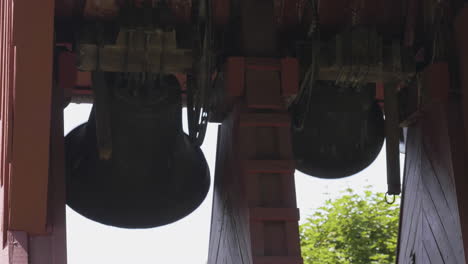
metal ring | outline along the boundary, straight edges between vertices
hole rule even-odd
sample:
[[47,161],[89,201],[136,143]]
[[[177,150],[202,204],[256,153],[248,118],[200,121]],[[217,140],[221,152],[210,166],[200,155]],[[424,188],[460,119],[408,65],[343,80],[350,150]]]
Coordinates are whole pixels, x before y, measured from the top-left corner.
[[388,204],[394,204],[396,200],[396,195],[394,194],[393,196],[392,194],[393,198],[391,202],[388,200],[389,193],[387,191],[385,194],[385,202]]

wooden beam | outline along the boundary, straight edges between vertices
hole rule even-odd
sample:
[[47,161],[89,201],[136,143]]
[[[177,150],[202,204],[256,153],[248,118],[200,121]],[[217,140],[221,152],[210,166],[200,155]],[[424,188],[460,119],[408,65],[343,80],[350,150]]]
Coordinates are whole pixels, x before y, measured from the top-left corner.
[[49,164],[49,150],[52,80],[54,12],[54,0],[39,1],[17,0],[14,3],[14,25],[13,32],[14,66],[15,77],[14,82],[14,111],[12,147],[12,170],[9,182],[9,230],[20,230],[33,234],[46,234]]
[[[456,115],[451,117],[454,121],[453,131],[458,135],[463,132],[462,128],[464,127],[464,135],[459,136],[460,140],[454,143],[454,145],[458,146],[455,158],[458,165],[454,168],[460,173],[455,173],[455,179],[460,217],[465,254],[465,260],[468,264],[468,194],[466,191],[468,188],[468,179],[466,176],[468,169],[467,165],[468,160],[466,156],[468,153],[468,99],[467,95],[468,91],[468,36],[466,33],[466,29],[468,26],[468,4],[465,4],[465,7],[459,12],[457,17],[454,22],[456,52],[458,59],[459,72],[458,72],[460,87],[457,87],[460,95],[461,94],[465,96],[461,96],[462,109],[455,109],[463,112],[459,119]],[[460,148],[460,145],[465,145],[465,148]]]

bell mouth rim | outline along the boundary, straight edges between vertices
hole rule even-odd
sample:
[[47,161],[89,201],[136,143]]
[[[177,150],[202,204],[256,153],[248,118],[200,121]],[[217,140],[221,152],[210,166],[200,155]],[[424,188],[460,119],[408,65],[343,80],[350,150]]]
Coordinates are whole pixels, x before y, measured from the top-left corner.
[[[162,206],[167,202],[174,201],[177,194],[173,196],[165,198],[163,202],[155,203],[154,207],[150,206],[147,208],[139,210],[131,205],[139,204],[136,200],[123,204],[124,198],[130,196],[131,191],[125,194],[118,195],[124,197],[113,203],[96,203],[95,200],[103,200],[104,194],[102,196],[96,195],[97,199],[84,199],[79,202],[69,201],[81,195],[86,195],[87,191],[94,188],[79,189],[85,184],[81,182],[73,187],[67,179],[67,205],[75,212],[92,221],[108,226],[126,229],[146,229],[159,227],[174,223],[186,217],[199,208],[208,195],[211,183],[210,176],[210,170],[205,157],[200,147],[191,144],[187,134],[183,133],[184,140],[179,140],[185,144],[190,144],[191,153],[195,157],[187,161],[193,165],[188,166],[194,171],[198,171],[197,176],[200,180],[195,182],[196,184],[185,185],[193,188],[186,188],[181,192],[189,195],[178,201],[172,206]],[[79,138],[70,138],[75,135],[79,135],[81,130],[86,129],[87,121],[75,128],[66,135],[65,143],[70,145],[79,143]],[[116,209],[111,209],[106,212],[101,209],[103,204],[108,205]],[[67,178],[77,174],[69,167],[67,173]],[[140,196],[153,198],[158,198],[156,194],[152,197],[150,191]],[[144,215],[135,219],[125,217],[132,214],[137,215]],[[170,208],[179,208],[179,210],[171,211]],[[121,207],[115,208],[115,204],[121,204]],[[93,192],[97,193],[98,186]],[[153,212],[145,216],[144,213]],[[82,136],[87,133],[81,133]],[[184,174],[190,175],[188,172]],[[166,217],[158,217],[162,215]],[[67,155],[70,155],[66,150]],[[155,188],[160,190],[162,188]]]

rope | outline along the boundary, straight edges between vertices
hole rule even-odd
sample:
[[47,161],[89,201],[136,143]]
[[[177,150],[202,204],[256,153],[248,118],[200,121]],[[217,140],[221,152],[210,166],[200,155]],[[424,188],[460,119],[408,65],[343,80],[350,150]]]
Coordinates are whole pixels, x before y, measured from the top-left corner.
[[[312,53],[311,64],[306,72],[303,80],[301,83],[300,88],[296,97],[291,104],[289,108],[295,112],[295,119],[293,123],[293,128],[297,131],[302,131],[304,128],[304,123],[308,116],[309,112],[313,89],[314,84],[317,78],[319,67],[318,68],[321,41],[320,36],[320,29],[318,9],[318,5],[317,0],[309,0],[312,7],[313,17],[311,24],[309,29],[308,36],[312,38],[313,47],[312,48]],[[300,106],[304,105],[305,100],[305,109],[302,110]],[[300,115],[301,111],[303,114],[301,119]]]

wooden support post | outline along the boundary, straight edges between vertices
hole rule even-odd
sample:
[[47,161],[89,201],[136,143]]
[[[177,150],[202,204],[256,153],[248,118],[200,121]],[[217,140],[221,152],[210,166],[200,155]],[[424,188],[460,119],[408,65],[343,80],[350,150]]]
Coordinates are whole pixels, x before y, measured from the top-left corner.
[[295,164],[293,160],[290,130],[290,118],[285,105],[285,99],[289,96],[297,93],[299,72],[297,59],[278,59],[278,46],[273,1],[240,0],[240,20],[239,53],[249,57],[228,58],[226,66],[226,103],[232,106],[232,110],[219,129],[212,219],[210,241],[209,264],[227,263],[272,264],[299,264],[303,262],[301,257],[298,228],[299,212],[296,206],[294,175]]
[[[64,131],[64,117],[63,113],[64,105],[64,90],[57,85],[54,85],[53,92],[50,131],[50,171],[48,183],[48,190],[47,235],[37,235],[31,234],[29,237],[29,264],[67,264],[66,223],[65,166]],[[60,71],[60,69],[55,70]]]
[[[235,69],[227,74],[236,80],[233,75],[245,76],[245,87],[234,87],[231,93],[240,95],[231,113],[219,128],[218,144],[209,259],[209,264],[226,263],[281,264],[301,264],[302,260],[300,252],[298,227],[299,213],[296,204],[294,177],[295,164],[293,160],[290,135],[290,117],[284,105],[284,94],[281,76],[297,75],[297,64],[284,61],[247,58],[244,65],[242,69]],[[293,78],[287,90],[297,89],[297,78]],[[282,70],[286,70],[289,74],[281,74]],[[278,65],[291,65],[281,67]],[[289,83],[284,79],[283,83]]]
[[[452,116],[452,119],[454,119],[453,130],[460,140],[454,143],[457,147],[457,152],[453,154],[457,162],[455,180],[458,202],[459,212],[465,255],[465,262],[468,263],[468,183],[468,179],[467,175],[468,171],[468,89],[468,35],[465,33],[468,26],[468,4],[465,4],[465,7],[460,10],[457,17],[454,22],[456,48],[459,70],[458,74],[460,87],[458,87],[459,97],[461,100],[461,109],[457,109],[454,111],[461,111],[462,115]],[[460,145],[465,145],[465,147],[460,147]],[[465,133],[464,135],[460,135],[460,133]]]
[[423,113],[417,122],[408,127],[408,134],[402,207],[399,242],[398,263],[402,264],[423,263],[465,263],[465,253],[463,247],[462,229],[466,227],[466,220],[458,217],[464,215],[462,206],[467,200],[460,199],[467,193],[460,181],[466,178],[466,172],[463,167],[466,159],[464,141],[464,130],[461,121],[460,98],[456,93],[452,93],[449,69],[447,63],[430,64],[424,71],[422,86],[428,96],[427,104],[423,106]]
[[[65,193],[65,184],[63,121],[63,90],[56,86],[53,94],[51,119],[50,132],[51,143],[50,148],[50,173],[48,179],[48,187],[47,202],[48,206],[47,215],[47,233],[42,235],[21,231],[11,231],[4,229],[6,239],[0,251],[0,263],[25,264],[67,264],[66,246]],[[0,188],[0,197],[4,197],[6,189],[4,184],[4,188]],[[1,208],[4,213],[8,213],[8,208]],[[35,219],[29,219],[31,222]]]
[[53,61],[54,1],[5,0],[0,2],[0,12],[2,20],[0,51],[1,96],[0,119],[1,154],[0,159],[0,210],[3,236],[0,254],[0,263],[23,264],[66,264],[65,213],[65,194],[63,132],[63,91],[53,82]]
[[9,213],[8,226],[9,230],[21,230],[33,234],[46,234],[49,164],[50,118],[51,108],[52,86],[54,12],[54,0],[40,1],[16,0],[14,4],[14,9],[12,35],[12,42],[7,44],[13,51],[13,64],[9,65],[14,77],[11,90],[14,94],[12,105],[14,118],[12,122],[10,171],[8,191],[9,201],[8,209]]

